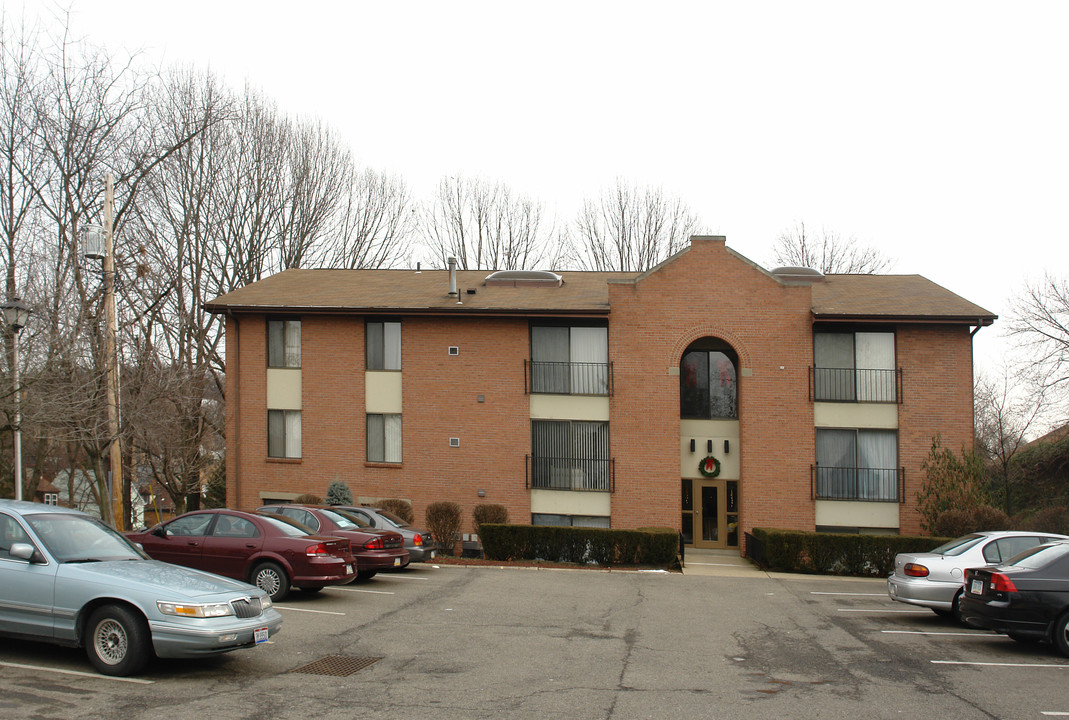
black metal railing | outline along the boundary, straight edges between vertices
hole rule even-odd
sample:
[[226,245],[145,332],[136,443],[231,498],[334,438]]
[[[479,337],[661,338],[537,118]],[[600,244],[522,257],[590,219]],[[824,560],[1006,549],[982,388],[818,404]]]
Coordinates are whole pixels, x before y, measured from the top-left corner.
[[615,492],[615,472],[614,461],[610,459],[588,459],[526,456],[526,485],[528,489],[543,489],[604,492]]
[[810,367],[810,399],[817,401],[844,402],[902,403],[902,369],[811,368]]
[[612,363],[556,362],[532,361],[525,360],[525,375],[528,393],[537,394],[593,395],[597,396],[612,395],[613,378],[612,373]]
[[884,502],[901,502],[903,497],[904,477],[904,468],[868,468],[820,466],[811,466],[811,480],[814,499],[853,500]]

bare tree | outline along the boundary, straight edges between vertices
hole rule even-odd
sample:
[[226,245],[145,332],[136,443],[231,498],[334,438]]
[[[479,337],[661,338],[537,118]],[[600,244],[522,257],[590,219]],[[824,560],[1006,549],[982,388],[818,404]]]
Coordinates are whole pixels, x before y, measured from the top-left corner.
[[1018,509],[1014,505],[1011,477],[1011,463],[1018,452],[1026,443],[1028,434],[1036,428],[1045,410],[1045,399],[1042,393],[1026,392],[1028,387],[1012,382],[1009,370],[1003,369],[1000,377],[979,376],[974,385],[975,434],[977,449],[989,459],[993,483],[992,498],[1002,495],[1002,510],[1010,516]]
[[403,262],[410,250],[410,238],[417,221],[417,214],[408,188],[401,179],[371,170],[358,171],[350,170],[347,180],[348,191],[344,197],[336,223],[333,240],[327,247],[322,264],[327,267],[354,269],[394,267]]
[[541,204],[526,196],[517,194],[503,184],[480,179],[458,177],[446,177],[440,183],[434,200],[422,209],[422,223],[430,252],[444,268],[447,257],[456,257],[461,269],[528,269],[536,266],[544,259],[549,231]]
[[1037,385],[1046,391],[1060,410],[1061,416],[1058,420],[1063,421],[1069,414],[1069,280],[1047,274],[1042,282],[1029,284],[1013,303],[1008,331],[1015,339],[1027,358],[1026,367],[1036,378]]
[[638,187],[618,179],[614,187],[605,192],[597,199],[585,201],[566,238],[565,262],[584,270],[613,271],[643,271],[655,266],[685,247],[691,235],[700,234],[702,223],[680,198],[667,196],[660,187]]
[[823,229],[818,233],[809,232],[803,222],[798,222],[794,228],[781,233],[775,244],[773,264],[783,266],[799,266],[815,269],[825,274],[873,274],[887,271],[894,263],[875,248],[868,246],[860,246],[854,237],[844,238],[836,233]]

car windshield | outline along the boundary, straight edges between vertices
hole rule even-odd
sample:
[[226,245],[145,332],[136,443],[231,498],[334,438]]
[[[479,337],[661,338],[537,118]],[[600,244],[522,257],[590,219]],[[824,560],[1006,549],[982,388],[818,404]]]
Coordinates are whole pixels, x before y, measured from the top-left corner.
[[931,553],[952,556],[960,555],[975,545],[983,539],[983,536],[977,535],[965,535],[942,545],[932,550]]
[[294,537],[299,537],[316,534],[312,529],[287,517],[273,514],[265,514],[257,513],[264,521],[287,536]]
[[361,527],[358,523],[355,517],[339,511],[322,509],[319,511],[325,516],[334,521],[340,529],[349,530],[359,529]]
[[61,563],[143,559],[147,557],[123,536],[97,519],[80,515],[58,514],[31,514],[24,517],[53,557]]
[[1028,569],[1035,569],[1043,567],[1069,554],[1069,543],[1059,543],[1050,545],[1043,545],[1028,549],[1011,558],[1003,564]]
[[409,526],[404,520],[387,510],[378,510],[375,512],[396,527],[401,528],[405,528]]

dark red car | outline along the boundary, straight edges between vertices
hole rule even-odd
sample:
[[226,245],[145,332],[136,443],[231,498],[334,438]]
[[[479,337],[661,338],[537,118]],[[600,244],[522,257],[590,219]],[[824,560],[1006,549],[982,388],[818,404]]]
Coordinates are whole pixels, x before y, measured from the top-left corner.
[[141,533],[126,533],[126,537],[139,544],[154,559],[210,572],[250,583],[270,594],[272,600],[283,599],[293,587],[313,593],[326,586],[345,584],[356,578],[357,562],[351,551],[349,538],[335,536],[319,536],[285,518],[234,510],[222,509],[189,512]]
[[331,506],[313,506],[282,504],[261,507],[257,512],[280,514],[325,535],[334,535],[347,538],[351,541],[352,551],[358,562],[357,578],[362,579],[372,578],[379,571],[406,567],[410,561],[410,555],[404,548],[404,540],[401,534],[391,530],[371,528],[366,521]]

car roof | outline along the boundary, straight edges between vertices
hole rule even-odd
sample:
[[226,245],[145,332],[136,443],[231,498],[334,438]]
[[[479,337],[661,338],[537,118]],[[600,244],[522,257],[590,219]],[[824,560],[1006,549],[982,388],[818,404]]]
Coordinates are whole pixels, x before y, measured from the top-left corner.
[[57,505],[52,505],[41,503],[25,501],[19,501],[7,499],[0,499],[0,509],[6,509],[11,510],[21,515],[42,514],[54,514],[56,513],[88,516],[88,514],[75,509]]

